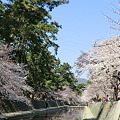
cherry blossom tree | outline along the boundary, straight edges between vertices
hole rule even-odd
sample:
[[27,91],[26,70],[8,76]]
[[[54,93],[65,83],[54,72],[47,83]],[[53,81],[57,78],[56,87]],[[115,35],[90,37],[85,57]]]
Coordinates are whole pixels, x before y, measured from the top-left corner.
[[80,104],[81,100],[80,96],[75,93],[69,86],[63,86],[64,90],[57,90],[55,93],[56,98],[60,100],[66,101],[70,104]]
[[[93,49],[92,49],[84,54],[83,52],[77,60],[75,64],[77,70],[76,70],[79,75],[83,73],[84,71],[88,71],[89,73],[89,79],[91,82],[90,88],[87,90],[92,94],[91,96],[95,95],[94,92],[101,94],[99,93],[110,94],[112,91],[114,95],[115,100],[117,97],[117,92],[120,86],[120,37],[114,37],[116,38],[109,39],[102,42],[96,43],[94,44]],[[95,89],[92,89],[93,88]]]
[[34,90],[29,86],[26,83],[26,79],[27,71],[24,70],[24,65],[22,64],[16,64],[11,61],[8,54],[9,50],[4,47],[6,46],[0,45],[0,94],[6,98],[8,99],[22,101],[28,104],[30,103],[30,100],[23,94],[28,91],[31,92]]

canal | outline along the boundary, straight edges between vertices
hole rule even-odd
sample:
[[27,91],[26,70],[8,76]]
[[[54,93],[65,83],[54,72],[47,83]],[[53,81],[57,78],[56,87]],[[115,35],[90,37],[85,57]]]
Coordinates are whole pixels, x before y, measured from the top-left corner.
[[56,110],[56,111],[43,114],[37,114],[28,116],[13,118],[5,119],[8,120],[82,120],[83,110],[83,108],[69,108],[65,110]]

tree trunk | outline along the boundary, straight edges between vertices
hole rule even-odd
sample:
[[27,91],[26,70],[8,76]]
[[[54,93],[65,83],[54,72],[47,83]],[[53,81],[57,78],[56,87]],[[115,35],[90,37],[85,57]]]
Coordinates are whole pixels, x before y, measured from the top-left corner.
[[114,91],[113,98],[116,102],[117,98],[117,97],[118,93],[117,95],[118,90],[115,86],[114,88]]

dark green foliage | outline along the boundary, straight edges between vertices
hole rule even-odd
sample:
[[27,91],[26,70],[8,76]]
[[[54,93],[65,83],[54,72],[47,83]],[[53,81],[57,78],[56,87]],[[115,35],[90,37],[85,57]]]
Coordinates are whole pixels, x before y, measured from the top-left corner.
[[87,84],[82,83],[78,83],[76,86],[75,90],[74,91],[79,95],[81,95],[83,91],[84,91],[87,86]]
[[71,70],[71,66],[67,63],[65,63],[61,64],[59,59],[57,59],[54,55],[53,56],[49,50],[50,46],[54,48],[56,55],[59,45],[55,44],[55,40],[57,40],[56,35],[61,27],[56,21],[52,21],[52,17],[49,13],[56,7],[62,4],[68,3],[68,1],[66,0],[9,0],[8,3],[4,3],[0,2],[0,43],[4,43],[5,44],[7,48],[11,48],[13,49],[10,54],[11,54],[11,58],[17,63],[23,63],[27,65],[26,68],[29,72],[27,83],[34,88],[34,95],[36,94],[40,96],[45,94],[43,92],[48,90],[48,88],[52,90],[62,89],[62,86],[67,85],[72,87],[70,88],[74,88],[74,84],[78,81],[74,78],[74,74],[69,70]]

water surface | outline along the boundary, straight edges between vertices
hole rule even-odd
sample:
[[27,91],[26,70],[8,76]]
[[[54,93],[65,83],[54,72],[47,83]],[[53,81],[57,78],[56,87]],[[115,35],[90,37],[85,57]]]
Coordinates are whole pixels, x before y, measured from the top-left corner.
[[82,108],[78,109],[72,108],[74,109],[64,110],[58,110],[54,112],[43,114],[39,114],[27,116],[22,118],[23,117],[19,118],[10,118],[6,120],[82,120],[83,109]]

